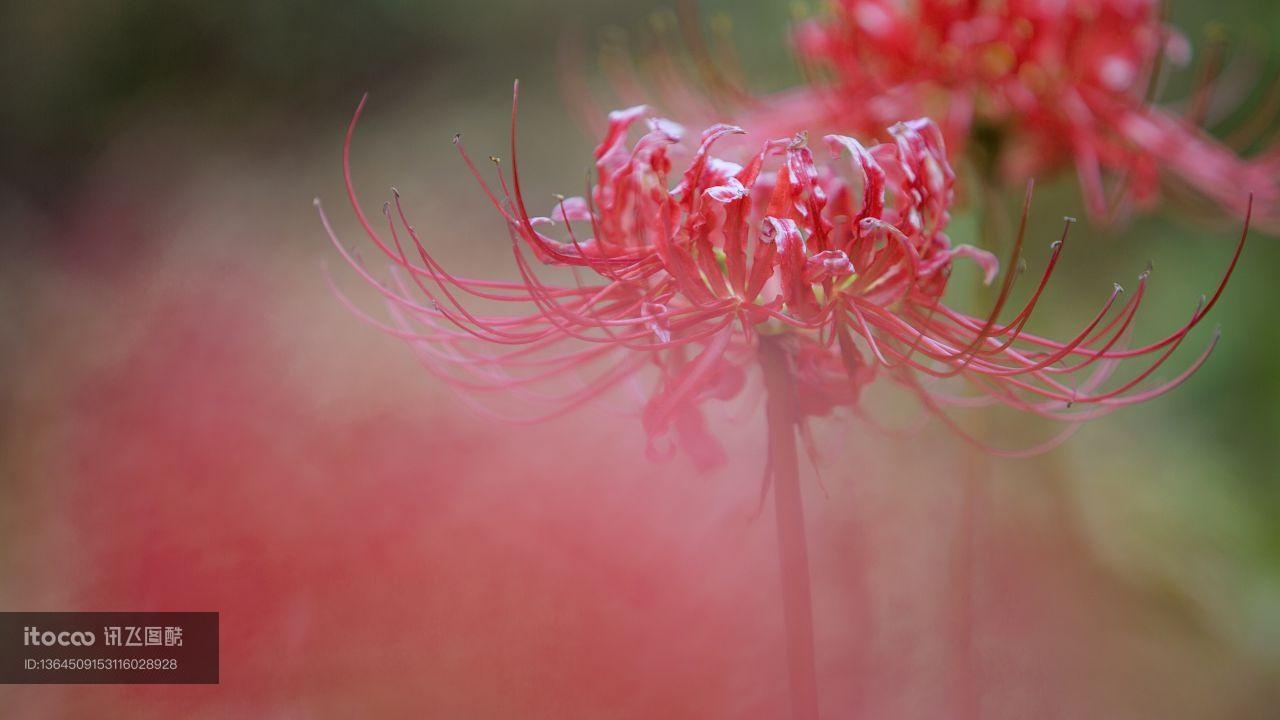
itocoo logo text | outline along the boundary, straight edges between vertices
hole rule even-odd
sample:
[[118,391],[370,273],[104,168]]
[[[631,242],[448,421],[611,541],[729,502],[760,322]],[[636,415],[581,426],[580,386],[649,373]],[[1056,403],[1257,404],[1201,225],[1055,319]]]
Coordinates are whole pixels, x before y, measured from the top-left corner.
[[84,631],[64,632],[40,631],[35,626],[24,626],[24,646],[92,646],[96,641],[95,633]]

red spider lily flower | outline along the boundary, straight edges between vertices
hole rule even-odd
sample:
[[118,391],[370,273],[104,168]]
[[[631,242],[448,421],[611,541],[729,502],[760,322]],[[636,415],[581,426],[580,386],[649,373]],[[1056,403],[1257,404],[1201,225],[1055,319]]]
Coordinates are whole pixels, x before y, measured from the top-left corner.
[[[385,227],[377,229],[358,202],[348,163],[358,109],[346,136],[344,164],[349,199],[364,231],[392,267],[385,284],[324,225],[339,252],[384,298],[393,322],[387,324],[352,306],[364,319],[412,345],[427,368],[488,412],[483,396],[497,392],[546,406],[546,411],[518,422],[534,422],[568,412],[626,381],[649,382],[641,418],[653,455],[671,452],[670,430],[700,466],[715,465],[722,453],[701,411],[707,401],[732,399],[760,386],[755,379],[763,350],[785,355],[798,416],[824,415],[841,408],[861,414],[860,393],[880,376],[910,390],[927,410],[954,427],[948,409],[998,403],[1071,425],[1164,393],[1187,379],[1207,358],[1213,343],[1186,369],[1160,385],[1143,386],[1213,308],[1240,256],[1248,226],[1217,289],[1179,329],[1159,341],[1132,348],[1128,342],[1149,281],[1146,272],[1123,302],[1119,285],[1074,337],[1057,341],[1024,331],[1065,246],[1060,240],[1027,304],[1003,322],[1016,273],[1006,271],[994,309],[981,318],[952,309],[943,300],[954,261],[972,259],[992,283],[999,270],[994,256],[972,247],[953,244],[946,233],[956,186],[940,128],[924,119],[891,126],[891,142],[869,146],[839,134],[823,138],[827,153],[815,153],[802,136],[743,147],[742,128],[715,124],[694,140],[678,125],[637,107],[611,113],[606,134],[595,152],[595,182],[584,197],[560,198],[545,217],[529,214],[518,167],[513,101],[510,177],[498,169],[495,184],[486,181],[456,139],[464,161],[508,228],[517,280],[473,279],[454,275],[434,258],[395,197],[383,206]],[[1105,385],[1126,360],[1142,365],[1128,380]],[[1025,215],[1010,264],[1018,266],[1026,226]],[[541,266],[562,269],[564,282],[549,283]],[[960,393],[951,378],[977,392]]]
[[[1256,194],[1269,224],[1280,214],[1280,168],[1274,155],[1248,161],[1198,127],[1198,101],[1183,115],[1149,102],[1162,62],[1186,63],[1191,52],[1185,39],[1161,21],[1161,0],[1080,0],[1076,2],[945,0],[836,0],[829,19],[803,22],[794,36],[798,54],[817,76],[826,72],[832,78],[773,101],[766,113],[781,112],[780,117],[806,117],[806,123],[874,133],[890,119],[926,115],[940,119],[948,141],[958,153],[974,142],[989,172],[1014,183],[1072,165],[1079,177],[1088,209],[1098,217],[1110,217],[1129,200],[1148,205],[1157,195],[1162,176],[1178,180],[1203,197],[1243,216],[1247,191]],[[1106,177],[1116,180],[1115,196],[1109,198]]]

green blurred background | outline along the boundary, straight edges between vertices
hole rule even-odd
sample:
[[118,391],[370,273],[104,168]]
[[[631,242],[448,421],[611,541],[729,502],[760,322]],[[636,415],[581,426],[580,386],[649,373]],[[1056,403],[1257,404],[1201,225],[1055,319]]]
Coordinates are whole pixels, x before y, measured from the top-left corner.
[[[592,145],[563,101],[555,62],[565,37],[575,38],[589,64],[602,38],[625,34],[635,48],[644,49],[651,15],[666,3],[510,0],[499,2],[208,2],[145,0],[118,2],[7,2],[0,10],[0,366],[7,374],[0,392],[0,608],[63,609],[84,596],[57,566],[79,529],[62,505],[92,473],[67,462],[79,422],[103,409],[79,395],[103,370],[130,361],[148,341],[147,324],[197,288],[257,293],[244,311],[267,329],[272,342],[247,349],[250,358],[272,355],[282,383],[302,385],[312,412],[363,418],[402,404],[444,407],[448,402],[397,344],[352,321],[323,288],[321,261],[334,261],[310,204],[324,197],[346,237],[354,241],[354,223],[341,206],[340,136],[361,92],[371,93],[355,159],[370,204],[396,184],[460,273],[503,274],[501,230],[448,142],[460,130],[477,156],[504,149],[511,78],[522,79],[522,126],[531,197],[578,193]],[[1195,701],[1095,703],[1102,717],[1273,717],[1280,698],[1280,340],[1277,239],[1257,233],[1213,318],[1224,336],[1208,365],[1175,393],[1088,426],[1063,448],[1032,462],[985,461],[975,518],[980,530],[977,553],[974,597],[999,598],[980,565],[1029,535],[1047,546],[1043,564],[1063,553],[1092,569],[1080,594],[1119,593],[1126,608],[1118,627],[1089,636],[1128,647],[1115,656],[1150,670],[1140,696],[1185,681]],[[1141,331],[1151,337],[1179,326],[1218,279],[1239,229],[1228,219],[1191,217],[1174,209],[1115,229],[1078,225],[1039,327],[1047,332],[1073,327],[1103,300],[1113,281],[1130,282],[1150,259],[1156,269]],[[1199,46],[1207,33],[1225,31],[1237,69],[1264,77],[1280,51],[1280,6],[1268,0],[1170,1],[1170,18]],[[704,15],[728,14],[754,90],[768,91],[795,81],[784,36],[793,8],[784,2],[701,0]],[[1040,241],[1028,261],[1040,268],[1063,215],[1081,215],[1073,181],[1044,184],[1031,221]],[[972,459],[953,442],[933,465],[884,471],[882,486],[915,483],[921,497],[942,492]],[[1191,360],[1210,332],[1202,328],[1173,362]],[[494,432],[473,420],[458,420],[464,439]],[[961,216],[952,235],[965,243],[976,222]],[[307,430],[301,422],[271,428],[274,439]],[[184,464],[175,463],[167,480],[181,488]],[[109,558],[110,534],[90,543]],[[987,671],[1003,656],[989,649]],[[1017,421],[995,418],[995,432]],[[1186,77],[1170,83],[1175,98]]]

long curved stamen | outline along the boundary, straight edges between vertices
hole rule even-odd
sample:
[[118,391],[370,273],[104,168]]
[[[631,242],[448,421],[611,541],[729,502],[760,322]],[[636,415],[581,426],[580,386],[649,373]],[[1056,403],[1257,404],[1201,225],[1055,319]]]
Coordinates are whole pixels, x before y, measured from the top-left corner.
[[[409,219],[397,190],[383,207],[386,235],[375,230],[358,202],[350,164],[350,146],[365,100],[358,105],[344,139],[343,171],[346,193],[364,233],[390,263],[391,283],[378,280],[355,251],[344,247],[320,208],[323,229],[345,262],[378,293],[392,319],[390,325],[361,310],[325,275],[335,295],[363,321],[410,344],[427,371],[458,390],[490,398],[504,394],[548,409],[512,421],[535,422],[560,416],[653,369],[659,381],[642,414],[651,448],[662,450],[668,428],[706,442],[710,435],[697,405],[711,398],[730,399],[743,391],[743,364],[756,360],[763,342],[775,351],[794,353],[791,385],[873,422],[859,402],[863,387],[881,373],[919,398],[925,413],[975,444],[947,411],[996,405],[1069,425],[1065,433],[1027,450],[1040,451],[1066,438],[1079,423],[1157,396],[1183,383],[1209,358],[1218,338],[1171,380],[1146,386],[1217,303],[1241,258],[1253,216],[1253,196],[1246,205],[1244,229],[1218,285],[1183,325],[1160,340],[1133,348],[1130,343],[1150,273],[1122,303],[1118,284],[1081,329],[1062,341],[1025,332],[1062,257],[1072,223],[1069,217],[1029,298],[1009,320],[1001,321],[1020,274],[1034,184],[1028,183],[1016,238],[995,301],[984,318],[960,313],[943,302],[957,260],[975,261],[990,284],[999,270],[995,257],[969,246],[953,246],[946,234],[955,182],[940,129],[925,120],[893,125],[891,142],[868,147],[841,136],[828,136],[834,164],[847,149],[852,157],[852,179],[816,162],[802,139],[769,140],[742,165],[712,156],[714,142],[739,128],[719,124],[706,130],[691,155],[681,155],[682,129],[637,107],[612,114],[583,198],[558,197],[549,217],[532,217],[526,205],[517,157],[518,82],[513,88],[510,135],[511,178],[495,157],[496,183],[487,183],[457,137],[462,162],[505,223],[515,280],[482,280],[455,275],[434,255]],[[1146,360],[1126,380],[1112,382],[1121,366],[1140,357]],[[629,144],[628,129],[645,117],[650,132]],[[488,417],[506,417],[487,402],[467,400]],[[690,157],[681,174],[672,172],[672,157]],[[490,303],[508,312],[472,309]],[[539,231],[563,221],[563,232]],[[579,236],[587,222],[592,237]]]

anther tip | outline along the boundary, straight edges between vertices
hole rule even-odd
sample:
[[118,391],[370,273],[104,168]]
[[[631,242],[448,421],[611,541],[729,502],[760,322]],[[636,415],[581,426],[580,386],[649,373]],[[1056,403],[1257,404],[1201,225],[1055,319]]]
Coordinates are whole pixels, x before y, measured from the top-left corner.
[[462,141],[462,132],[456,132],[452,138],[452,144],[457,145]]

